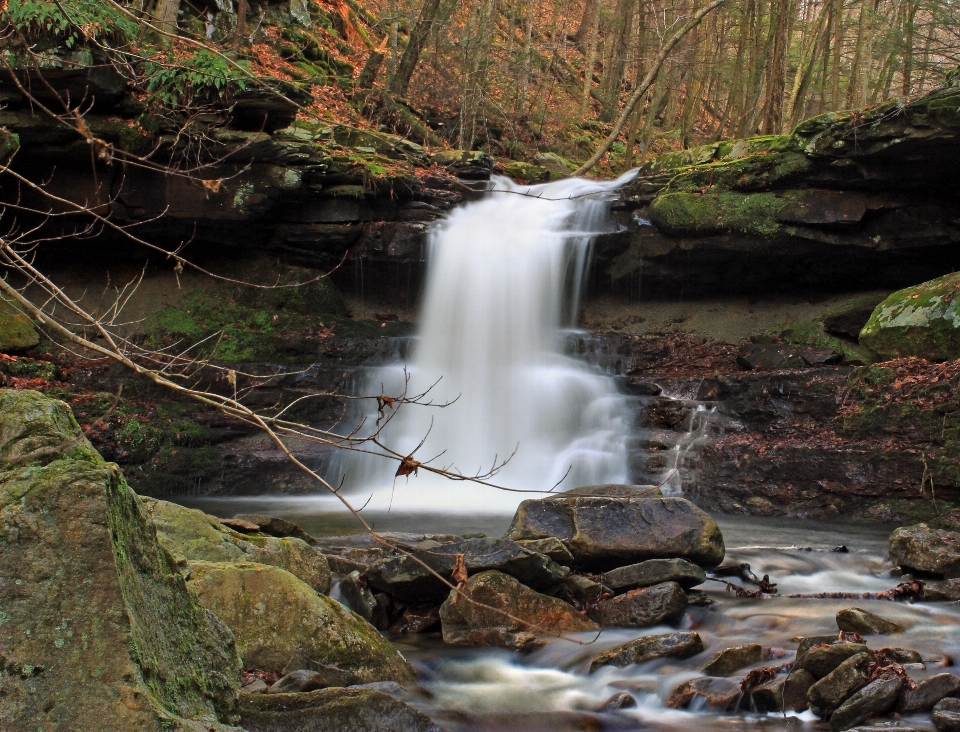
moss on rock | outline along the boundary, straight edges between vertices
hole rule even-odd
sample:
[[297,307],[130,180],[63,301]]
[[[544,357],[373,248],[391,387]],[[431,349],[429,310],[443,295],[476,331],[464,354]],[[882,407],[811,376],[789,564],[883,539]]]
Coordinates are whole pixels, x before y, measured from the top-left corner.
[[0,352],[17,352],[33,348],[39,344],[39,336],[31,320],[24,314],[8,303],[0,301]]

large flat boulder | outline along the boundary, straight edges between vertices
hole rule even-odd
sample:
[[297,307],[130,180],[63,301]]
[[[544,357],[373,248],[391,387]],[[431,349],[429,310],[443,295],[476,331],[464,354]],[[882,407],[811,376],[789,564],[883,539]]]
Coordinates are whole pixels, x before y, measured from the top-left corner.
[[592,660],[590,670],[592,672],[603,666],[608,665],[620,668],[633,664],[643,663],[654,659],[667,658],[685,659],[703,652],[704,644],[699,634],[694,632],[676,632],[659,635],[645,636],[598,653]]
[[556,587],[569,573],[569,569],[558,564],[545,555],[531,550],[509,539],[475,538],[446,544],[423,551],[411,552],[416,559],[409,556],[391,557],[376,562],[367,569],[366,576],[370,586],[389,594],[406,604],[419,605],[443,602],[451,589],[435,575],[430,569],[446,579],[450,578],[456,564],[457,555],[462,554],[468,575],[491,570],[496,570],[510,575],[536,590],[547,590]]
[[464,596],[454,601],[457,596],[452,592],[441,607],[440,614],[444,641],[453,645],[488,646],[530,650],[544,644],[542,636],[593,630],[599,627],[583,616],[571,605],[563,601],[534,591],[510,576],[498,571],[486,571],[471,577],[462,590]]
[[649,627],[678,619],[686,609],[688,603],[686,595],[677,582],[667,582],[653,586],[634,590],[616,597],[602,600],[595,606],[588,609],[587,613],[589,617],[601,626],[624,627]]
[[333,666],[343,672],[348,683],[365,683],[377,681],[396,681],[402,685],[416,680],[415,672],[401,654],[366,621],[337,602],[317,592],[290,572],[275,566],[237,562],[191,562],[188,585],[203,605],[217,615],[235,633],[237,646],[245,666],[280,672],[294,659],[306,657],[323,666]]
[[240,664],[231,632],[190,594],[173,558],[160,545],[146,511],[115,465],[104,462],[85,439],[67,405],[34,392],[0,391],[0,535],[0,662],[3,666],[0,730],[89,730],[109,728],[113,732],[225,730],[234,717],[240,678]]
[[923,523],[911,526],[898,528],[890,535],[890,558],[905,571],[917,571],[937,575],[947,579],[960,578],[960,533],[931,528]]
[[200,511],[158,499],[143,499],[156,527],[161,544],[177,558],[183,561],[227,562],[231,561],[252,562],[277,566],[290,572],[321,593],[329,593],[331,578],[330,569],[324,555],[301,539],[292,536],[280,538],[255,534],[242,534]]
[[682,558],[704,567],[713,567],[722,562],[724,555],[723,537],[716,521],[689,501],[681,498],[644,498],[563,496],[522,501],[504,538],[516,540],[526,540],[556,537],[566,545],[578,563],[585,568],[602,571],[651,559]]

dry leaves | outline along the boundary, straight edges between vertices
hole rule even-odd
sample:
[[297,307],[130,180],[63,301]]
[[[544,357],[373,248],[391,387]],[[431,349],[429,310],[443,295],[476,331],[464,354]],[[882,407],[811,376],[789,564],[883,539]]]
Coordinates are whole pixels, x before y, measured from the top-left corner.
[[452,581],[456,583],[456,592],[450,604],[456,604],[460,597],[459,593],[465,585],[468,579],[468,575],[465,563],[465,554],[455,554],[455,564],[451,576]]

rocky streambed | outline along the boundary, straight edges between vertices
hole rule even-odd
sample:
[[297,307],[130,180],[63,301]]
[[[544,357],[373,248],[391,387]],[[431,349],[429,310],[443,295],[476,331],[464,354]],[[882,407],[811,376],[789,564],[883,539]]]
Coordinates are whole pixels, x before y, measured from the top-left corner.
[[[0,656],[3,662],[0,717],[5,729],[74,729],[110,720],[110,729],[383,730],[513,730],[798,728],[958,729],[960,684],[953,661],[960,653],[960,551],[955,533],[918,525],[895,530],[789,523],[782,519],[726,519],[722,526],[691,502],[647,486],[593,486],[522,503],[501,537],[495,527],[509,519],[473,517],[490,529],[460,534],[386,532],[379,544],[366,534],[331,535],[301,505],[279,517],[253,512],[254,504],[222,501],[216,514],[134,494],[118,470],[93,451],[66,405],[34,392],[0,389]],[[288,518],[300,512],[309,533]],[[460,598],[442,580],[458,584]]]

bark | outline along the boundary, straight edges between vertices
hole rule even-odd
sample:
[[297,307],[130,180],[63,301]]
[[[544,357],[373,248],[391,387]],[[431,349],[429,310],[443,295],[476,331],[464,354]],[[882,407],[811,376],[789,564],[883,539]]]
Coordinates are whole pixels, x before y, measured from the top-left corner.
[[584,55],[588,52],[588,41],[593,30],[597,26],[599,17],[599,0],[586,0],[584,7],[584,11],[579,26],[577,30],[571,38]]
[[772,2],[771,21],[771,50],[768,66],[768,73],[762,123],[764,134],[778,134],[781,130],[783,122],[783,100],[785,87],[786,55],[789,39],[790,20],[793,12],[793,3],[786,2]]
[[627,54],[632,34],[635,0],[618,0],[612,24],[613,35],[609,60],[604,65],[603,88],[602,96],[604,101],[599,117],[602,122],[611,122],[615,117],[620,96],[620,92],[626,68]]
[[[166,34],[171,34],[176,35],[178,31],[177,21],[180,8],[180,0],[159,0],[155,8],[154,17],[158,28]],[[168,48],[172,46],[172,39],[170,35],[163,35],[160,42],[163,47]]]
[[420,15],[414,28],[410,35],[409,41],[397,67],[396,72],[390,82],[389,91],[399,96],[406,96],[409,83],[418,64],[421,52],[436,19],[440,5],[440,0],[425,0]]

